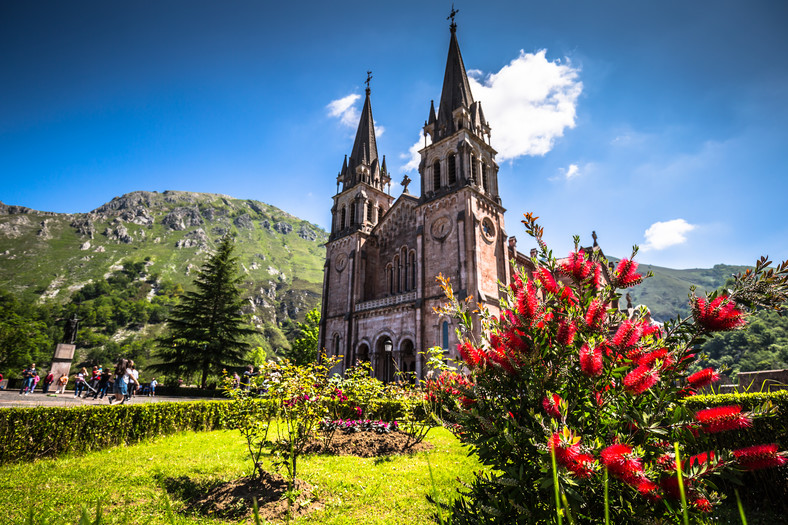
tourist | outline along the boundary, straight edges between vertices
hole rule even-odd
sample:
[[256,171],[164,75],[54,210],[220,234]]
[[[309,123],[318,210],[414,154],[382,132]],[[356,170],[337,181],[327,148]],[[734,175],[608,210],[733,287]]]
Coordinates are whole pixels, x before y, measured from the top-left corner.
[[75,374],[75,392],[74,397],[81,397],[82,392],[86,390],[86,379],[88,374],[87,369],[83,367],[80,371]]
[[4,374],[0,373],[0,390],[2,390],[4,389],[3,380],[3,375]]
[[32,363],[30,367],[23,370],[22,373],[23,382],[22,387],[20,390],[19,395],[28,395],[32,389],[33,384],[34,380],[33,377],[37,375],[37,371],[35,368],[35,363]]
[[102,369],[96,389],[93,396],[93,399],[103,399],[103,398],[107,391],[111,375],[109,369],[103,369]]
[[149,387],[148,396],[153,397],[155,397],[155,390],[158,383],[157,383],[157,382],[154,376],[151,381],[149,385]]
[[35,371],[33,376],[32,379],[32,386],[29,392],[29,393],[33,393],[40,379],[40,376],[39,376],[37,371]]
[[133,360],[129,360],[129,364],[128,373],[134,378],[133,382],[128,382],[127,389],[127,398],[135,397],[140,384],[139,381],[139,372],[136,368]]
[[109,398],[109,402],[111,405],[114,401],[118,401],[121,404],[125,403],[127,398],[129,385],[133,388],[138,385],[137,380],[131,372],[130,363],[131,362],[122,357],[116,365],[115,369],[114,396]]
[[55,394],[65,393],[66,388],[68,381],[68,375],[64,373],[63,373],[57,382],[57,386]]
[[43,381],[43,392],[44,394],[48,394],[50,386],[54,381],[54,375],[52,370],[50,370],[46,376]]

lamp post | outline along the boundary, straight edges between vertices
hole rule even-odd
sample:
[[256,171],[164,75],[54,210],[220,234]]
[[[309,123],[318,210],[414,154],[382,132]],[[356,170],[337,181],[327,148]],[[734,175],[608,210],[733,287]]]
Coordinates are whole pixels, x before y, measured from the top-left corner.
[[385,371],[384,382],[387,383],[390,381],[390,375],[391,361],[393,361],[393,345],[390,339],[388,339],[383,343],[385,365],[384,370]]

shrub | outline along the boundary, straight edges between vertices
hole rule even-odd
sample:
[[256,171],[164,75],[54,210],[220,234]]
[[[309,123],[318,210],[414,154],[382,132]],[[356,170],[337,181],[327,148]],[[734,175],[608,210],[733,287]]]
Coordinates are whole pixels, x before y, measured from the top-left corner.
[[202,431],[224,428],[229,405],[225,402],[199,401],[198,402],[152,403],[117,406],[99,406],[64,408],[57,407],[7,408],[0,411],[0,463],[53,457],[66,453],[81,453],[119,445],[135,443],[143,440],[187,430]]
[[[445,378],[442,391],[451,390],[449,412],[457,417],[456,433],[492,472],[476,476],[465,495],[454,504],[454,523],[543,523],[567,513],[580,521],[598,523],[608,518],[614,523],[677,518],[678,512],[705,515],[719,499],[709,475],[745,468],[785,464],[786,456],[770,446],[740,451],[710,450],[717,432],[737,432],[752,426],[753,414],[734,404],[695,412],[679,401],[717,377],[713,370],[689,376],[688,369],[695,360],[694,348],[711,332],[736,329],[745,322],[746,312],[761,306],[780,308],[788,295],[788,262],[773,270],[766,259],[759,260],[754,270],[737,277],[730,292],[691,298],[692,317],[669,322],[663,327],[651,323],[645,315],[629,319],[617,309],[618,290],[641,282],[633,255],[612,268],[597,251],[584,252],[575,237],[575,251],[559,262],[547,248],[535,217],[526,214],[525,225],[540,247],[529,271],[518,269],[502,301],[499,315],[481,311],[481,331],[474,331],[470,306],[455,299],[448,280],[441,279],[450,303],[443,310],[458,317],[461,327],[460,351],[468,377]],[[756,412],[774,414],[766,405]],[[681,509],[685,492],[690,507]]]

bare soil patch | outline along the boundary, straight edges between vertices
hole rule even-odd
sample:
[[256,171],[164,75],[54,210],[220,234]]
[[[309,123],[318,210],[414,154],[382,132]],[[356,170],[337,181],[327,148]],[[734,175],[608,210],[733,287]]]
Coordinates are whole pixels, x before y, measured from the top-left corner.
[[347,433],[338,430],[334,435],[329,445],[325,447],[325,440],[315,440],[307,445],[305,452],[311,454],[349,455],[367,458],[400,454],[406,454],[433,449],[433,445],[424,441],[406,448],[408,437],[404,432],[379,433],[371,432],[353,432]]

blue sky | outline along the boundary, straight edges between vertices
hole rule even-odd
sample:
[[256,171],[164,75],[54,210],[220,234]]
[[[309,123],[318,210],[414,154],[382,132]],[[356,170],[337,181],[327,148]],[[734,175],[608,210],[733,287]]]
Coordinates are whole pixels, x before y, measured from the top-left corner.
[[[344,155],[350,153],[367,70],[372,69],[372,111],[379,129],[378,148],[398,181],[405,172],[419,184],[410,156],[433,99],[439,99],[448,43],[448,2],[270,2],[254,1],[16,2],[0,1],[0,201],[46,211],[87,212],[125,192],[179,190],[221,193],[264,201],[327,228],[336,180]],[[499,151],[499,184],[507,215],[507,233],[519,237],[518,248],[526,252],[531,244],[519,221],[526,210],[540,216],[548,242],[560,256],[568,252],[575,233],[587,244],[594,229],[607,255],[627,256],[633,244],[642,245],[639,261],[677,268],[706,267],[716,263],[751,264],[761,253],[780,260],[788,258],[788,227],[783,217],[788,194],[785,157],[788,123],[788,3],[760,1],[601,1],[457,2],[458,38],[474,92],[492,126],[492,143]]]

